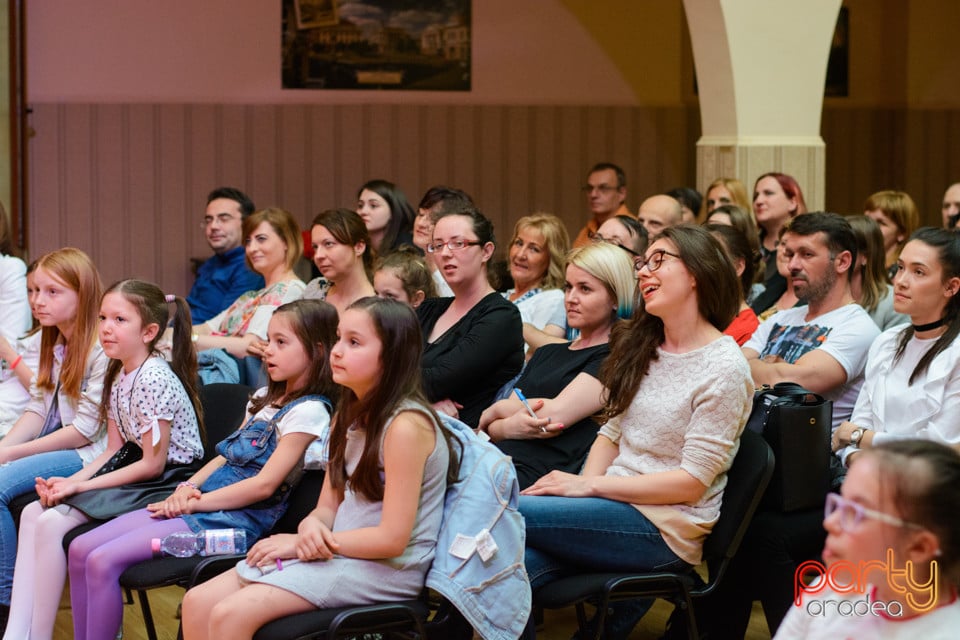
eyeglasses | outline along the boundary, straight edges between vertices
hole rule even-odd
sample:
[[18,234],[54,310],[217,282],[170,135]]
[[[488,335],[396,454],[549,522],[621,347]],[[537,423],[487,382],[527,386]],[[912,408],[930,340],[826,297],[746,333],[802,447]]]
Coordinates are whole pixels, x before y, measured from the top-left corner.
[[204,229],[214,223],[215,221],[222,225],[228,223],[232,220],[238,219],[238,217],[226,213],[222,213],[215,216],[205,216],[200,225],[201,229]]
[[640,257],[642,255],[627,246],[619,243],[616,239],[612,238],[608,239],[597,233],[591,236],[592,243],[607,243],[620,248],[636,257]]
[[590,185],[588,184],[581,187],[582,193],[589,194],[595,191],[599,192],[601,195],[605,195],[609,193],[618,189],[619,188],[614,186],[608,185]]
[[459,251],[469,246],[478,246],[484,244],[478,241],[468,241],[461,239],[453,239],[446,242],[435,242],[427,245],[425,250],[429,253],[440,253],[446,245],[451,251]]
[[657,249],[652,252],[649,257],[639,256],[634,259],[634,269],[639,272],[645,265],[650,273],[657,271],[661,266],[664,260],[664,256],[669,256],[680,259],[679,255],[668,251],[664,249]]
[[827,493],[824,511],[825,519],[835,512],[839,512],[839,522],[841,529],[849,532],[856,528],[862,521],[865,516],[894,526],[921,529],[925,528],[920,525],[905,521],[895,516],[868,508],[844,498],[839,493]]

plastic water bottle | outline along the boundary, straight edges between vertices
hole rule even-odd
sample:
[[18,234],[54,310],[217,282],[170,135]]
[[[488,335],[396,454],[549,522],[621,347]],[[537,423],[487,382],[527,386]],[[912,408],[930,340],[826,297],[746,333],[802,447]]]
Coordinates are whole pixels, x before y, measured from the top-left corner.
[[180,557],[243,554],[247,551],[246,538],[244,529],[227,529],[207,530],[196,533],[192,532],[179,532],[171,534],[162,539],[157,538],[151,539],[151,547],[155,556],[165,555],[169,556]]

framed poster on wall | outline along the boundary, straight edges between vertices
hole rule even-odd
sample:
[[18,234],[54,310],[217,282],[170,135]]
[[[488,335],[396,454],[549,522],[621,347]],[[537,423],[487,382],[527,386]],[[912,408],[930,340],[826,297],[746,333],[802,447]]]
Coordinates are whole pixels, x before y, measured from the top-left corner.
[[471,87],[471,0],[410,0],[400,3],[390,0],[281,0],[283,16],[282,45],[282,80],[284,89],[352,89],[470,91]]

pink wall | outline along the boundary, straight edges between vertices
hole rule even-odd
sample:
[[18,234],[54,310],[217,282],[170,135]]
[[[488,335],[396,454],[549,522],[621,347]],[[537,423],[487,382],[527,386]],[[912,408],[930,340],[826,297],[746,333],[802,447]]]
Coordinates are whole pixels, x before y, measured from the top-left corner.
[[[364,103],[449,104],[587,104],[626,105],[638,103],[634,91],[605,53],[571,13],[555,0],[474,0],[473,5],[473,92],[285,91],[280,88],[280,0],[84,0],[80,2],[31,2],[28,6],[28,101],[46,103],[313,103],[336,104]],[[644,102],[669,103],[663,96],[651,95]]]

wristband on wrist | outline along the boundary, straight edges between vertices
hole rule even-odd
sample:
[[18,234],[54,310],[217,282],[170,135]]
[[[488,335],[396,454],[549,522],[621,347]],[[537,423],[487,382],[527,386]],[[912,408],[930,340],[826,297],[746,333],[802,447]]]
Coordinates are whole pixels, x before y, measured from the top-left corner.
[[22,354],[18,355],[10,365],[10,367],[11,371],[15,370],[16,368],[22,360]]
[[177,489],[178,488],[186,486],[198,491],[200,490],[198,486],[192,482],[188,481],[182,481],[177,485]]

